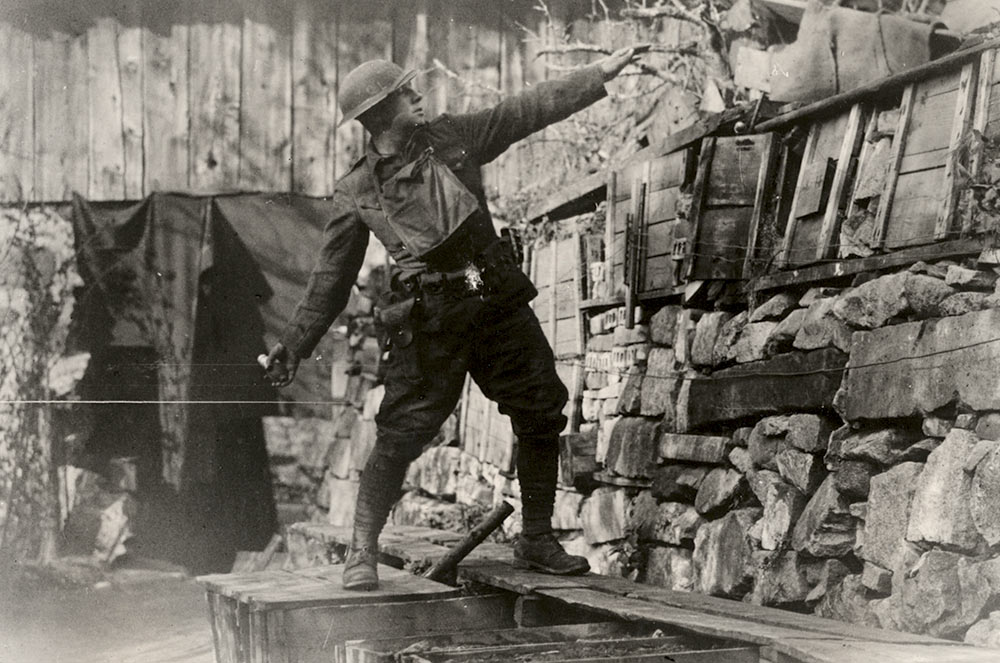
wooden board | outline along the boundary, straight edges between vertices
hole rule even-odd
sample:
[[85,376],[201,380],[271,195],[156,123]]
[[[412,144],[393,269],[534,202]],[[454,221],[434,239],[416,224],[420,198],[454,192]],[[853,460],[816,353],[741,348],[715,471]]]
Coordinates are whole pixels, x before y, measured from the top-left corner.
[[189,60],[189,28],[178,7],[164,12],[162,3],[144,0],[142,41],[143,55],[143,97],[142,102],[143,114],[144,194],[156,191],[183,191],[189,187],[189,92],[188,82]]
[[34,71],[32,38],[30,34],[7,22],[0,22],[0,49],[3,49],[4,57],[0,58],[0,138],[0,202],[19,202],[32,200],[35,188],[33,167]]
[[191,60],[198,64],[190,69],[190,174],[191,188],[196,191],[218,192],[238,189],[239,184],[240,154],[240,125],[242,33],[239,16],[227,17],[224,11],[228,4],[225,0],[208,0],[202,3],[194,3],[189,38]]
[[292,95],[293,128],[292,159],[293,190],[312,195],[327,195],[332,193],[334,181],[335,124],[337,111],[335,103],[337,65],[336,26],[336,9],[331,4],[296,3],[293,10]]
[[34,48],[34,199],[48,201],[69,200],[73,191],[84,192],[88,190],[88,115],[81,110],[88,107],[87,88],[79,82],[87,80],[87,56],[86,33],[75,35],[53,32],[35,41]]
[[[118,44],[118,22],[111,18],[99,18],[87,31],[88,66],[87,87],[88,92],[89,142],[90,165],[87,197],[92,200],[120,200],[125,198],[125,165],[124,132],[122,123],[124,99],[119,71]],[[134,103],[135,99],[129,99],[129,103]]]
[[240,151],[239,184],[243,190],[273,190],[282,191],[291,189],[292,123],[291,100],[291,15],[284,8],[264,0],[249,0],[243,22],[240,117]]

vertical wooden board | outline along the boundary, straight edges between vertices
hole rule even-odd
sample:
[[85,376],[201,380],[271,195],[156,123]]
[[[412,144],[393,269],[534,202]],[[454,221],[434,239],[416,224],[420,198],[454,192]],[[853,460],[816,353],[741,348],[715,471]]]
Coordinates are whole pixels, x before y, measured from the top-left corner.
[[34,107],[35,199],[49,201],[69,200],[73,191],[85,192],[88,185],[88,121],[86,112],[80,112],[87,107],[87,73],[86,34],[78,35],[53,32],[35,38],[34,51]]
[[976,82],[978,72],[976,63],[970,62],[962,68],[952,119],[952,123],[948,146],[948,154],[945,162],[942,186],[942,202],[938,210],[935,228],[935,239],[945,239],[959,225],[955,219],[958,199],[958,192],[956,188],[956,176],[959,170],[970,166],[967,162],[963,163],[965,150],[961,149],[968,137],[975,102]]
[[130,200],[138,200],[144,196],[144,176],[145,162],[143,150],[144,146],[143,49],[143,29],[141,25],[141,5],[135,3],[124,8],[123,22],[118,26],[117,39],[117,65],[122,98],[122,141],[124,169],[123,174],[124,198]]
[[292,183],[291,151],[292,137],[291,88],[291,17],[285,9],[263,0],[250,0],[247,4],[247,12],[244,18],[242,40],[242,71],[240,117],[240,153],[239,184],[242,189],[288,191]]
[[312,195],[325,195],[332,192],[334,181],[334,161],[333,157],[336,111],[332,104],[334,99],[331,93],[336,84],[336,17],[330,4],[295,3],[293,13],[292,61],[293,99],[292,190]]
[[189,185],[188,171],[189,159],[188,28],[183,16],[161,10],[162,5],[152,0],[145,0],[143,15],[143,131],[145,164],[144,173],[144,190],[147,195],[153,191],[174,190],[186,190]]
[[933,243],[935,236],[935,228],[938,210],[943,202],[943,168],[938,168],[900,175],[897,182],[895,193],[885,235],[885,245],[889,250],[912,245]]
[[210,192],[236,189],[239,185],[240,153],[240,118],[242,31],[242,15],[226,16],[222,10],[225,0],[210,0],[195,5],[190,28],[189,45],[192,65],[190,69],[190,173],[192,190]]
[[818,261],[834,254],[833,237],[839,232],[842,209],[846,207],[844,197],[847,190],[852,160],[858,149],[863,123],[863,110],[861,104],[855,104],[850,111],[839,151],[837,155],[837,163],[818,236],[815,256]]
[[670,255],[660,255],[647,258],[643,288],[644,292],[674,287],[675,262]]
[[19,202],[33,200],[34,194],[33,127],[34,123],[33,94],[33,45],[31,35],[10,23],[0,21],[0,47],[5,55],[0,58],[0,202]]
[[915,95],[915,83],[904,88],[899,109],[899,120],[893,136],[893,141],[890,154],[885,189],[880,199],[873,230],[872,245],[877,248],[883,247],[897,188],[901,163],[905,146]]
[[777,261],[777,267],[782,268],[790,264],[793,239],[796,231],[797,221],[797,212],[804,188],[809,177],[808,168],[808,158],[814,149],[819,131],[819,125],[814,124],[809,127],[809,133],[803,149],[803,155],[796,179],[796,183],[785,226],[785,232],[781,242],[781,247]]
[[780,196],[780,188],[783,183],[780,177],[774,185],[772,175],[775,171],[778,159],[778,142],[773,134],[768,134],[764,137],[763,150],[763,156],[761,160],[754,203],[747,236],[747,245],[744,257],[743,272],[743,279],[748,280],[754,276],[760,237],[762,232],[762,219],[777,213],[771,204],[775,195]]
[[114,18],[99,18],[87,30],[88,75],[86,83],[88,92],[89,146],[90,156],[88,198],[92,200],[120,200],[125,198],[124,174],[125,170],[125,161],[121,79],[118,69],[119,65],[117,54],[119,24]]

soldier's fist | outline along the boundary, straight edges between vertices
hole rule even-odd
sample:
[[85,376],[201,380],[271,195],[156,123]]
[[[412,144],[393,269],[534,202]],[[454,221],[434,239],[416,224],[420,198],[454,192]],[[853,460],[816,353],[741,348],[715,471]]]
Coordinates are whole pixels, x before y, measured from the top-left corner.
[[649,50],[649,45],[641,45],[634,47],[628,47],[619,49],[597,62],[607,82],[617,76],[629,63],[633,62],[638,55]]
[[278,342],[271,349],[267,356],[263,357],[261,363],[267,374],[272,386],[279,387],[285,387],[292,383],[295,377],[299,363],[299,357],[289,352],[283,344]]

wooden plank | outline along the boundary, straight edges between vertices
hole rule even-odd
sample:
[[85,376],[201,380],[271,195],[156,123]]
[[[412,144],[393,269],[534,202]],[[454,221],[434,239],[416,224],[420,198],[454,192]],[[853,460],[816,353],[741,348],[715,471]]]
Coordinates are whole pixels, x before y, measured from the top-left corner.
[[118,71],[122,97],[122,120],[124,163],[123,179],[124,185],[124,197],[129,200],[138,200],[145,196],[144,117],[143,68],[143,29],[141,25],[142,4],[132,3],[123,7],[120,14],[122,22],[118,27],[117,40]]
[[969,164],[963,162],[965,155],[961,149],[968,136],[975,101],[977,69],[977,63],[970,62],[962,68],[952,122],[950,139],[948,145],[948,155],[945,166],[942,187],[942,202],[937,214],[935,229],[935,239],[947,238],[956,225],[955,215],[958,201],[958,192],[956,188],[956,171]]
[[874,108],[867,121],[864,132],[864,138],[860,154],[858,158],[858,164],[853,186],[847,202],[846,220],[851,218],[857,210],[857,200],[861,197],[870,197],[868,196],[859,196],[859,191],[868,190],[871,195],[877,195],[881,193],[881,187],[872,187],[867,181],[866,175],[871,167],[871,162],[876,142],[873,138],[877,128],[880,112],[878,108]]
[[815,256],[818,261],[832,256],[834,250],[834,234],[838,232],[843,200],[851,168],[853,156],[857,151],[861,133],[863,111],[861,104],[856,104],[850,111],[837,160],[837,165],[819,233]]
[[84,192],[88,190],[88,116],[81,109],[87,108],[87,72],[86,33],[79,35],[51,32],[43,36],[36,37],[34,44],[34,103],[34,183],[36,200],[53,201],[69,200],[73,191]]
[[896,251],[890,254],[854,259],[844,260],[760,276],[747,284],[747,291],[765,291],[784,288],[794,285],[804,285],[852,275],[864,272],[874,272],[910,264],[923,260],[929,262],[959,256],[979,255],[986,244],[981,238],[969,238],[935,243]]
[[[757,648],[747,647],[735,647],[708,650],[677,652],[673,652],[666,656],[668,660],[680,663],[753,663],[759,663],[759,652]],[[560,663],[610,663],[614,661],[620,663],[647,663],[664,660],[664,654],[658,653],[651,654],[621,655],[616,654],[611,657],[595,657],[558,659]]]
[[900,175],[898,178],[891,216],[885,239],[885,248],[895,249],[903,246],[933,242],[938,238],[936,227],[939,211],[943,203],[944,192],[942,187],[943,169],[939,168]]
[[0,202],[22,202],[34,199],[35,193],[33,141],[34,135],[34,77],[33,44],[31,35],[8,22],[0,21],[0,47],[5,55],[0,60]]
[[901,163],[904,152],[912,113],[915,94],[915,85],[910,85],[903,91],[899,112],[899,120],[894,134],[889,166],[886,177],[886,185],[880,200],[873,231],[872,244],[873,248],[881,248],[884,244],[899,176]]
[[697,174],[695,180],[689,214],[690,232],[688,243],[688,252],[685,258],[684,274],[686,278],[690,278],[695,268],[698,237],[700,230],[700,219],[703,209],[705,196],[708,186],[716,139],[711,136],[702,141],[698,164]]
[[[605,661],[627,659],[636,653],[649,654],[657,653],[665,660],[671,660],[676,655],[692,649],[692,638],[681,636],[655,636],[642,638],[599,637],[573,641],[546,642],[507,643],[485,646],[461,646],[453,648],[440,648],[400,654],[400,661],[421,662],[425,661],[456,663],[463,661],[475,661],[511,659],[516,660],[527,658],[533,661],[599,660]],[[758,663],[756,659],[751,663]]]
[[[203,3],[193,3],[193,17],[190,28],[189,43],[191,61],[198,64],[190,68],[190,165],[191,188],[196,191],[219,192],[238,189],[239,183],[240,151],[241,56],[242,50],[242,17],[226,17],[225,8],[230,4],[224,0],[210,0]],[[219,16],[232,19],[221,21]]]
[[732,205],[737,206],[748,206],[753,204],[757,189],[756,177],[759,173],[763,151],[758,148],[755,136],[741,136],[737,137],[723,137],[716,139],[714,156],[711,167],[712,171],[707,183],[707,188],[703,204],[710,206]]
[[243,23],[240,116],[240,149],[239,184],[242,189],[261,191],[288,191],[292,186],[291,39],[290,15],[284,8],[262,0],[249,0]]
[[124,175],[125,168],[124,133],[122,122],[123,95],[117,54],[118,22],[112,18],[99,18],[87,30],[88,75],[86,82],[88,94],[89,142],[90,158],[88,196],[90,200],[121,200],[125,198]]
[[154,191],[183,191],[189,187],[189,103],[188,90],[189,50],[188,27],[177,9],[164,12],[162,3],[145,0],[143,7],[144,28],[142,37],[143,55],[143,119],[144,191],[147,195]]
[[[772,187],[772,180],[771,175],[774,170],[779,150],[774,134],[764,134],[763,155],[760,162],[752,214],[747,235],[747,246],[745,251],[743,269],[743,278],[748,279],[755,273],[754,268],[758,244],[758,236],[762,230],[761,223]],[[781,187],[781,180],[778,180],[777,187]]]
[[336,112],[334,95],[337,67],[335,6],[328,4],[296,3],[293,10],[292,69],[293,94],[292,101],[292,190],[311,195],[327,195],[332,193],[334,181],[334,149]]
[[[990,108],[995,92],[995,87],[993,83],[998,59],[996,49],[983,52],[980,60],[976,98],[976,104],[973,114],[971,126],[974,135],[985,137],[988,123],[991,117]],[[974,222],[973,205],[973,191],[970,187],[964,192],[965,204],[964,214],[961,220],[961,228],[963,235],[968,233],[972,230]],[[968,168],[968,177],[972,180],[976,179],[981,168],[984,146],[978,143],[970,152]],[[999,102],[1000,95],[996,95]]]
[[797,212],[800,197],[808,177],[808,170],[805,166],[807,157],[812,154],[820,131],[820,125],[814,123],[810,128],[803,151],[802,164],[799,171],[779,254],[776,261],[776,268],[781,269],[789,265],[792,245],[797,224]]

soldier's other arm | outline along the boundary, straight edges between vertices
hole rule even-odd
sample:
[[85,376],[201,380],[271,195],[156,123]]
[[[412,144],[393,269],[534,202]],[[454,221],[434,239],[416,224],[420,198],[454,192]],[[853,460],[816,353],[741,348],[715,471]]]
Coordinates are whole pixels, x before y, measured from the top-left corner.
[[496,158],[512,144],[545,127],[561,120],[601,99],[607,95],[604,83],[614,78],[634,57],[636,49],[624,48],[592,64],[575,71],[564,77],[538,83],[518,94],[507,98],[494,107],[477,112],[454,116],[452,120],[480,163],[486,164]]
[[314,267],[309,277],[305,293],[280,335],[279,340],[271,349],[266,362],[268,375],[275,386],[287,386],[294,378],[300,359],[308,358],[330,326],[347,305],[351,290],[363,263],[369,239],[369,230],[362,221],[352,198],[338,189],[333,194],[333,215],[324,228],[322,246]]

